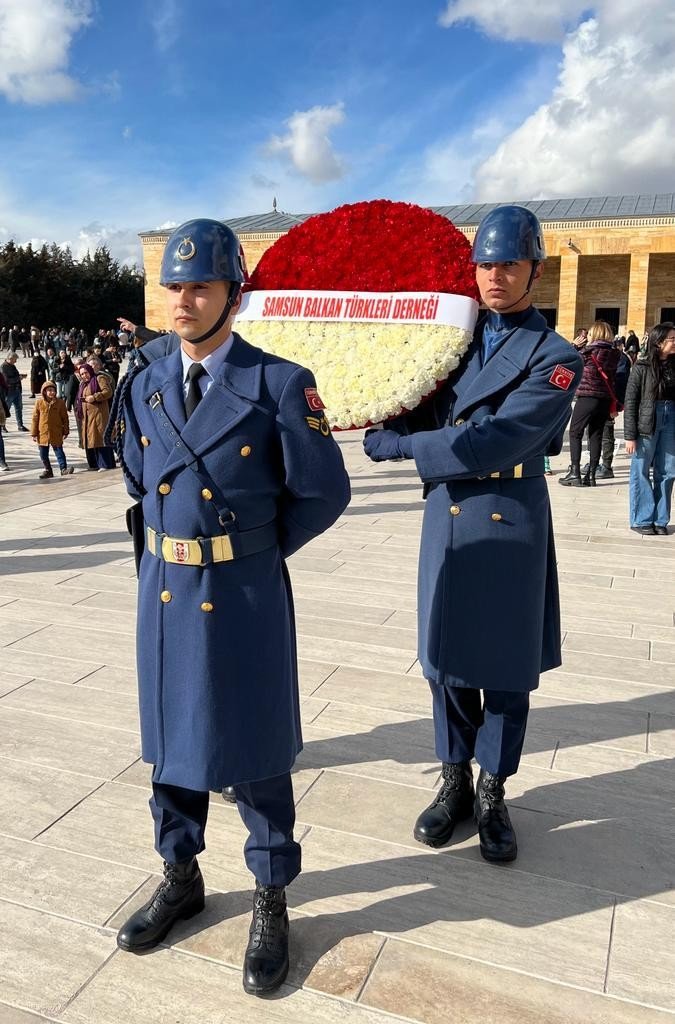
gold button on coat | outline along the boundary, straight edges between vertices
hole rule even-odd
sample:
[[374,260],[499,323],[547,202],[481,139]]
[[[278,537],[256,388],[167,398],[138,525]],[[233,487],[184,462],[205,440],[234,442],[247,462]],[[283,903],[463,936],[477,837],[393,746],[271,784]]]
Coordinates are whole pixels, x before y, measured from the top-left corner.
[[201,494],[202,498],[206,500],[211,500],[213,496],[211,491],[207,488],[203,488],[205,489],[202,489]]
[[499,513],[494,513],[491,515],[491,519],[496,522],[500,522],[502,519],[502,515]]
[[160,600],[164,603],[168,603],[172,600],[172,596],[171,592],[167,591],[163,591],[160,596]]
[[209,613],[213,611],[213,604],[209,602],[203,602],[201,605],[201,610],[206,613]]
[[246,445],[241,448],[241,449],[240,453],[242,457],[247,457],[251,454],[252,450],[251,446],[247,445]]
[[171,491],[171,485],[167,483],[163,483],[158,486],[159,493],[163,495],[168,495]]
[[145,436],[141,436],[141,442],[144,447],[147,447],[151,444],[150,439]]
[[465,420],[461,418],[457,418],[455,422],[455,426],[460,426],[464,424],[465,422]]
[[460,507],[456,505],[452,505],[449,510],[451,515],[456,516],[458,516],[461,512],[461,511]]

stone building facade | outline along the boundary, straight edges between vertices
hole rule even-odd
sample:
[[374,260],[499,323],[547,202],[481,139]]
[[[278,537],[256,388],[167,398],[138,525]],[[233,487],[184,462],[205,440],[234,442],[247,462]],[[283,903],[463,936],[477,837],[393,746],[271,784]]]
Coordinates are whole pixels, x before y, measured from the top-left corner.
[[[544,275],[534,295],[535,303],[563,336],[572,338],[579,327],[588,326],[595,318],[608,320],[617,332],[632,329],[639,335],[661,320],[675,320],[675,193],[662,195],[623,196],[541,201],[523,203],[537,214],[543,226],[547,255]],[[270,213],[227,220],[242,241],[249,270],[253,269],[267,248],[308,215],[289,215],[275,210]],[[142,232],[146,289],[146,324],[159,328],[166,322],[164,296],[158,282],[162,252],[169,233],[165,231]],[[495,204],[435,207],[434,211],[449,218],[472,242],[479,221]]]

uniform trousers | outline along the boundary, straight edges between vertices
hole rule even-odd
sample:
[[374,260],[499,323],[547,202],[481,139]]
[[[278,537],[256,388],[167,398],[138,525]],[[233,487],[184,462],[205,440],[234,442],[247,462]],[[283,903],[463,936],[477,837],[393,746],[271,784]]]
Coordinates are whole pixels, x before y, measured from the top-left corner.
[[[239,813],[249,833],[243,850],[247,866],[257,881],[264,885],[280,887],[286,886],[299,874],[301,866],[301,846],[292,838],[295,815],[292,784],[290,772],[273,778],[234,786]],[[183,862],[205,850],[204,838],[209,806],[209,792],[196,791],[176,786],[153,782],[153,795],[149,802],[155,825],[155,847],[162,859],[171,864]]]
[[494,775],[509,776],[517,773],[525,736],[529,707],[529,692],[511,692],[487,689],[483,690],[430,683],[432,693],[436,751],[438,758],[445,763],[457,763],[469,761],[475,757],[480,767]]

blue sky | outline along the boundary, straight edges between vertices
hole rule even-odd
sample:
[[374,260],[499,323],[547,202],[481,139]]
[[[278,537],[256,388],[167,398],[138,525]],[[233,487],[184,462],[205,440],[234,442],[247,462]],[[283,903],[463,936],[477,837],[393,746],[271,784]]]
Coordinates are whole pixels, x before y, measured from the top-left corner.
[[138,254],[136,232],[179,222],[195,215],[232,216],[268,211],[276,195],[280,209],[298,213],[329,209],[340,203],[384,196],[428,204],[674,189],[673,73],[670,69],[675,32],[672,0],[643,0],[638,16],[631,0],[428,0],[415,6],[407,2],[248,0],[0,0],[0,128],[4,145],[0,169],[0,239],[71,242],[76,254],[104,239],[121,258],[131,260]]

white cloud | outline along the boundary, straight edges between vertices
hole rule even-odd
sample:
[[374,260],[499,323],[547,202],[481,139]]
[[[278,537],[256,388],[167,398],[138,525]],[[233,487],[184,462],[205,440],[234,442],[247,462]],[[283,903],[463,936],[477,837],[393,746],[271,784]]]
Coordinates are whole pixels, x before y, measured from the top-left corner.
[[79,84],[67,72],[70,45],[76,33],[91,22],[93,0],[0,0],[0,90],[9,100],[35,104],[72,100],[79,92]]
[[152,0],[152,7],[151,22],[157,47],[161,52],[165,52],[171,48],[178,39],[179,35],[179,9],[177,0]]
[[549,42],[561,39],[567,26],[573,23],[589,6],[588,0],[539,0],[535,3],[524,0],[450,0],[439,21],[446,28],[467,21],[475,22],[487,35],[504,40],[526,39],[535,42]]
[[341,102],[328,107],[316,106],[304,112],[295,112],[285,123],[289,130],[284,136],[272,136],[265,149],[269,155],[280,155],[288,159],[297,172],[315,184],[320,184],[343,177],[345,170],[343,163],[334,151],[329,135],[330,130],[342,124],[345,120],[344,107]]
[[597,0],[582,5],[576,0],[556,0],[555,6],[546,0],[502,0],[491,19],[486,0],[457,0],[445,14],[451,24],[456,15],[472,18],[486,33],[538,42],[546,33],[554,34],[556,11],[558,28],[575,21],[584,10],[584,20],[566,33],[555,91],[533,113],[503,138],[476,170],[474,197],[483,200],[672,191],[675,159],[675,133],[673,119],[675,72],[672,56],[675,45],[675,5],[669,0]]
[[95,221],[80,228],[74,240],[65,240],[60,242],[60,246],[69,246],[76,260],[82,259],[88,251],[93,255],[96,249],[104,245],[109,249],[112,255],[122,263],[130,266],[137,265],[142,265],[142,253],[138,231],[131,229],[120,229]]

